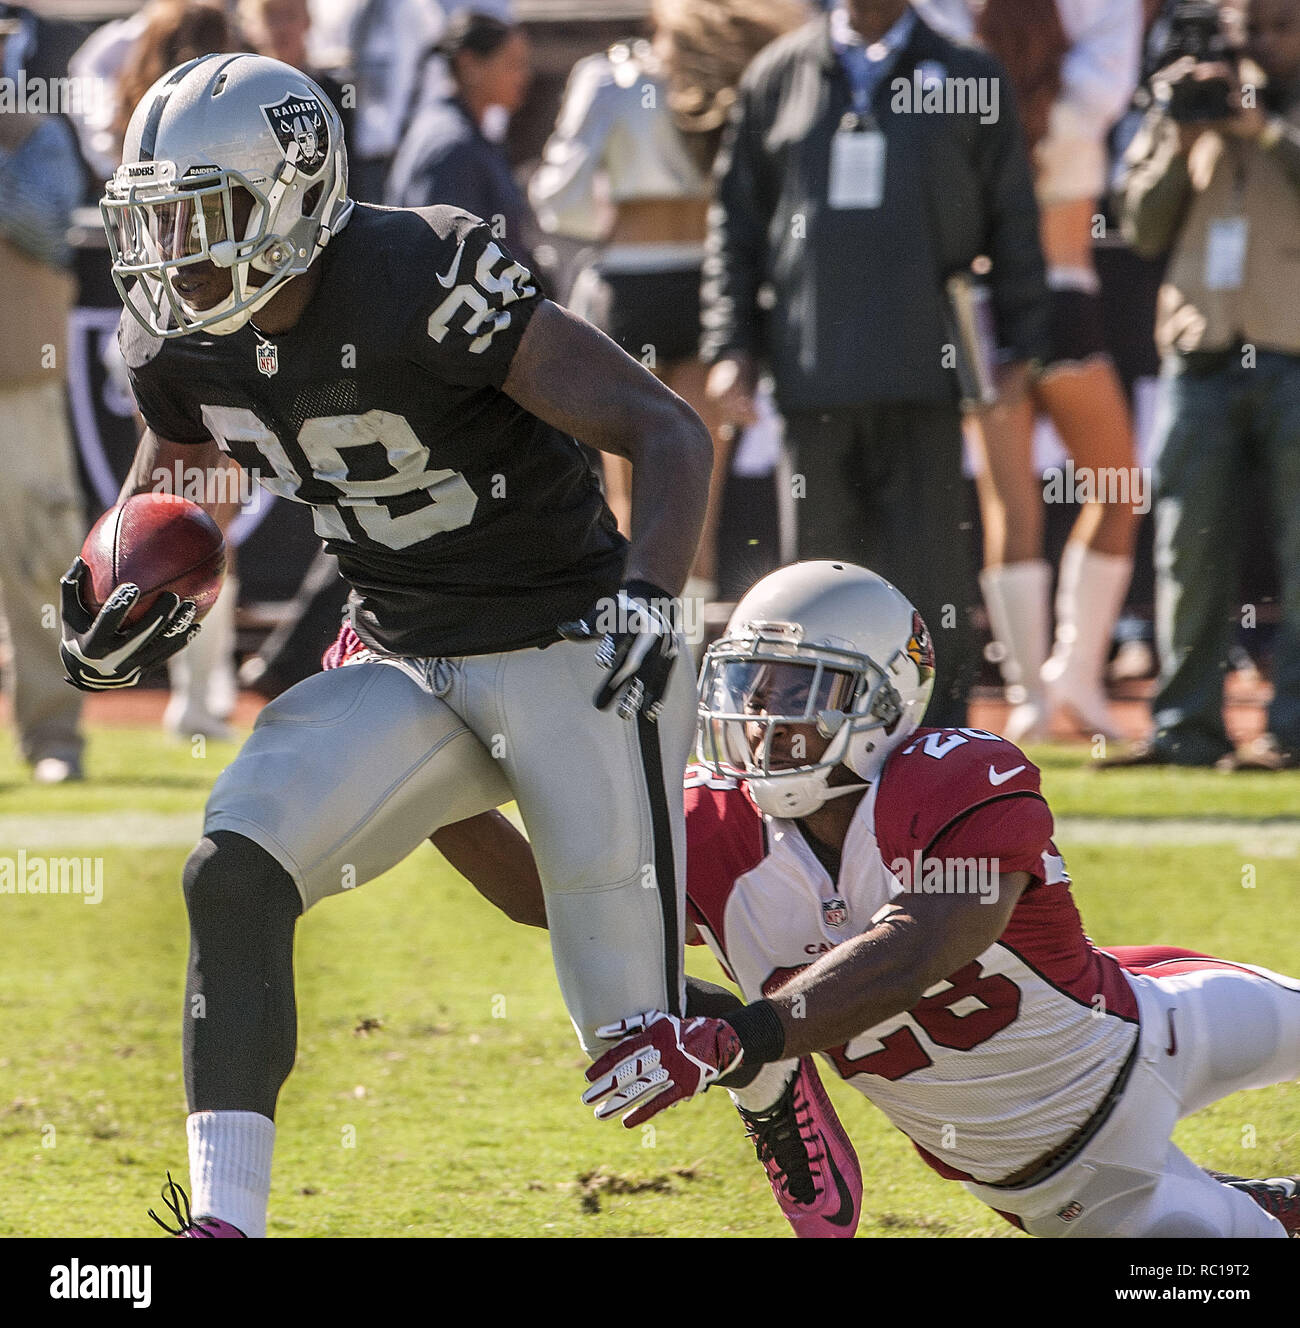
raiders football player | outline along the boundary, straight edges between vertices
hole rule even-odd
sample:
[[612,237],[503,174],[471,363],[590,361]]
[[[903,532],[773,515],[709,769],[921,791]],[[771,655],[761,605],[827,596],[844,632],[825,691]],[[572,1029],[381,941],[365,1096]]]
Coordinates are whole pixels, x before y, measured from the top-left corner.
[[[584,1049],[599,1054],[598,1028],[647,1008],[682,1009],[683,865],[682,777],[692,735],[692,682],[673,617],[702,525],[713,449],[695,413],[599,332],[547,300],[488,223],[453,208],[388,209],[352,204],[339,116],[316,84],[273,59],[240,54],[203,57],[170,71],[144,95],[129,124],[123,160],[101,204],[125,311],[119,337],[146,430],[122,496],[148,489],[156,468],[206,467],[230,455],[278,496],[312,505],[315,527],[351,585],[351,619],[368,652],[359,665],[310,678],[268,705],[236,761],[217,780],[183,881],[191,928],[184,1048],[195,1235],[264,1234],[277,1094],[295,1059],[296,1019],[291,957],[296,917],[315,902],[385,872],[441,825],[517,799],[539,858],[560,985]],[[96,617],[86,611],[86,568],[76,561],[65,579],[62,657],[74,684],[94,690],[129,685],[191,635],[192,606],[166,595],[136,628],[122,625],[137,592],[124,587]],[[631,546],[619,534],[577,440],[630,459],[635,476]]]

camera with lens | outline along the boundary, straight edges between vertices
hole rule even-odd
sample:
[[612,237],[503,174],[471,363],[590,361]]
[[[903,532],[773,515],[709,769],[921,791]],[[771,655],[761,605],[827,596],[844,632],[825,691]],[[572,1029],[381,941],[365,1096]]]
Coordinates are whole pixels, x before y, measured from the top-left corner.
[[[1212,0],[1181,0],[1173,8],[1169,21],[1169,33],[1159,61],[1161,67],[1165,67],[1184,57],[1190,57],[1198,63],[1234,63],[1237,53],[1222,28],[1219,4]],[[1226,78],[1198,79],[1190,74],[1171,84],[1166,109],[1171,119],[1180,123],[1223,120],[1234,112],[1230,102],[1231,86]]]

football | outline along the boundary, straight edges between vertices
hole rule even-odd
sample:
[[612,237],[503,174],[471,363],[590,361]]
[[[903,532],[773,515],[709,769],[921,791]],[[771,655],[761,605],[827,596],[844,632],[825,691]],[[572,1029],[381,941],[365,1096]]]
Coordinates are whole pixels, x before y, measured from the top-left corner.
[[201,507],[179,496],[157,493],[137,494],[105,512],[88,533],[80,554],[89,569],[88,608],[96,613],[117,586],[129,582],[138,585],[141,595],[124,620],[133,623],[145,615],[161,593],[169,591],[194,601],[197,620],[208,612],[218,597],[225,568],[225,542],[219,527]]

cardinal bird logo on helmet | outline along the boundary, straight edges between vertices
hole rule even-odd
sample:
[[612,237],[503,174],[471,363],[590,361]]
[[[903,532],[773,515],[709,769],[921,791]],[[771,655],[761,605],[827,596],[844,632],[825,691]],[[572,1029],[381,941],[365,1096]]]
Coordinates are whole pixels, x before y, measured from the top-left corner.
[[920,613],[914,610],[912,620],[912,631],[906,646],[906,653],[917,666],[922,683],[934,677],[935,661],[932,640]]

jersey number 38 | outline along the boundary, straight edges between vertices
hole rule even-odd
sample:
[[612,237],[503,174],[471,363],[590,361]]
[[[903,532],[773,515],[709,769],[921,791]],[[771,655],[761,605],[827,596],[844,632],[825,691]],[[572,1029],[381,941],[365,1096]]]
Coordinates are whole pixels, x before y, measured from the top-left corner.
[[[316,533],[323,539],[355,543],[359,536],[389,549],[404,549],[438,534],[470,524],[479,500],[462,473],[451,470],[428,470],[430,455],[404,416],[382,410],[306,419],[293,443],[311,471],[305,476],[278,435],[247,407],[203,406],[201,414],[210,434],[229,449],[229,444],[253,444],[265,462],[260,479],[271,492],[292,501],[311,502]],[[304,497],[301,490],[310,479],[329,486],[337,496],[327,500]],[[374,479],[373,453],[376,445],[384,449],[389,473]],[[349,462],[369,463],[366,472]]]

